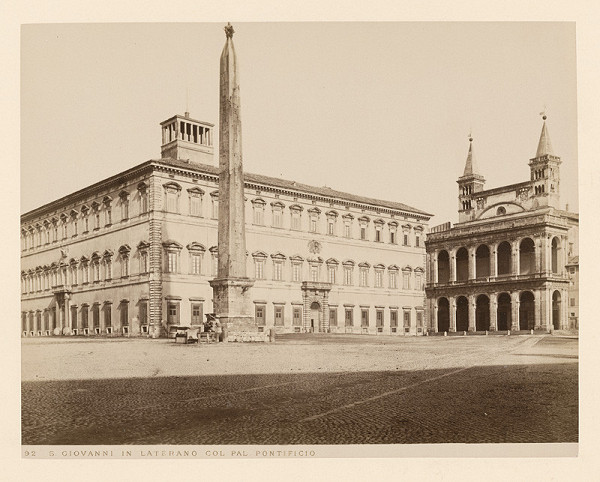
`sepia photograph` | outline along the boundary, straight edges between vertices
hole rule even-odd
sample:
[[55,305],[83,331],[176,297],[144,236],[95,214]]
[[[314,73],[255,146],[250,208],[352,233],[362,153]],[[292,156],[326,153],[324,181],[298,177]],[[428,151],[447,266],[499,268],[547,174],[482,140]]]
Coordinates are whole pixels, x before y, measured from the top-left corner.
[[579,224],[576,22],[232,22],[196,23],[33,23],[20,26],[20,258],[21,442],[24,452],[49,458],[54,445],[63,458],[102,457],[119,445],[111,456],[183,458],[183,450],[204,457],[324,457],[343,449],[353,456],[395,457],[417,445],[439,454],[485,443],[488,456],[530,456],[531,444],[542,444],[554,456],[576,456],[579,439]]

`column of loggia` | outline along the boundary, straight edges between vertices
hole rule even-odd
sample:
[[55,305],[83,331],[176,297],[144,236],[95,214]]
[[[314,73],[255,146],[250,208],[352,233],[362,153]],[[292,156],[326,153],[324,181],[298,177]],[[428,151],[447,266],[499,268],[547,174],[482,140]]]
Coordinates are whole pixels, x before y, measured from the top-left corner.
[[449,253],[449,259],[450,281],[453,283],[457,282],[456,281],[456,249],[451,249]]
[[534,329],[538,330],[539,329],[545,329],[545,327],[542,323],[542,309],[541,290],[533,290],[534,298],[534,314],[535,320]]
[[449,322],[450,326],[449,330],[452,332],[456,332],[456,296],[455,298],[454,296],[449,298]]
[[490,274],[490,278],[495,278],[497,275],[497,249],[498,243],[493,243],[490,249],[489,270]]
[[476,249],[475,247],[472,247],[468,248],[468,279],[470,280],[474,280],[476,276]]
[[518,240],[514,240],[511,244],[512,264],[512,273],[513,277],[518,275],[520,271],[519,262],[519,242]]
[[520,303],[519,296],[519,292],[514,290],[511,294],[511,311],[512,323],[511,330],[516,331],[519,329],[519,307]]
[[432,315],[433,319],[431,324],[434,332],[438,333],[438,305],[435,299],[432,299],[432,306],[433,304]]
[[490,304],[489,308],[490,312],[490,325],[489,330],[492,331],[496,331],[497,329],[497,293],[491,293],[490,296]]
[[473,332],[476,330],[476,297],[473,293],[468,296],[468,309],[469,313],[468,326],[468,331]]

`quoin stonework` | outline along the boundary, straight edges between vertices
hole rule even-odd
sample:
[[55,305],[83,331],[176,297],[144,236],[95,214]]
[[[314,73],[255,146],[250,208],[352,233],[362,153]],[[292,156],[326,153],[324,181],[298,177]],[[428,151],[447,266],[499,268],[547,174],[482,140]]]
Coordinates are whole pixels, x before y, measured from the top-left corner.
[[463,175],[458,180],[458,204],[459,222],[452,227],[449,222],[432,228],[426,242],[428,282],[426,286],[429,330],[436,332],[449,332],[543,330],[578,328],[578,214],[560,208],[560,157],[554,155],[544,113],[542,130],[535,156],[529,160],[530,178],[524,182],[491,189],[484,189],[485,179],[481,173],[473,150],[473,138],[469,137],[469,149]]
[[[140,164],[21,216],[21,250],[22,336],[78,335],[87,336],[166,336],[174,326],[201,326],[207,313],[214,313],[226,323],[239,324],[261,335],[273,327],[276,332],[327,332],[409,335],[425,334],[425,239],[431,214],[399,202],[380,200],[268,176],[242,172],[239,95],[233,47],[229,30],[221,64],[221,95],[220,144],[229,148],[220,152],[220,166],[214,161],[214,124],[194,119],[187,112],[161,122],[162,138],[161,157]],[[223,180],[224,165],[231,176]],[[228,185],[224,196],[218,189]]]

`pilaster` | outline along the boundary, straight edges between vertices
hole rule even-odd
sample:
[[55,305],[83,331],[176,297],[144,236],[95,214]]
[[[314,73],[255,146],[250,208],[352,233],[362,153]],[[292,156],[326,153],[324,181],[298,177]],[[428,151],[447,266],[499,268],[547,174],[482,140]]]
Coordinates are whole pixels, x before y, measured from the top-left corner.
[[468,324],[468,331],[472,332],[476,330],[476,300],[475,295],[469,295],[468,298],[469,319]]

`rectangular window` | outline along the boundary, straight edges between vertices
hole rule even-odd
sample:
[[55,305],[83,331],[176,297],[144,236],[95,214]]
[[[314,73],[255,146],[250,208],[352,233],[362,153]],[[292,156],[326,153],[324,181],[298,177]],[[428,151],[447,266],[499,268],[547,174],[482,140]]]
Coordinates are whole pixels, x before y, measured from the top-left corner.
[[274,308],[274,325],[277,326],[282,326],[284,325],[283,316],[284,307],[282,306],[276,305]]
[[404,272],[403,275],[403,288],[404,290],[408,290],[409,289],[409,285],[410,273],[406,272]]
[[311,217],[310,222],[310,232],[316,233],[317,231],[317,220],[315,217]]
[[348,327],[352,327],[353,325],[353,310],[350,308],[346,308],[345,311],[345,326]]
[[258,279],[264,279],[264,260],[260,259],[256,259],[258,260],[255,260],[255,278]]
[[191,255],[191,274],[198,275],[202,274],[201,273],[201,255],[198,253],[194,253],[192,254]]
[[361,327],[368,327],[369,325],[369,313],[368,309],[361,309]]
[[423,314],[421,311],[417,311],[416,315],[417,323],[417,327],[422,328],[423,326]]
[[96,261],[93,265],[93,281],[96,282],[100,280],[100,266],[98,261]]
[[311,265],[310,268],[310,277],[311,281],[316,282],[318,281],[318,267],[313,265]]
[[352,284],[352,267],[346,266],[344,268],[344,285],[349,286],[353,285]]
[[62,225],[62,239],[66,239],[68,235],[68,233],[67,224],[66,223]]
[[87,233],[89,230],[89,218],[86,216],[84,219],[84,233]]
[[293,326],[301,326],[302,324],[302,309],[300,308],[295,307],[293,310]]
[[212,204],[212,217],[213,219],[217,219],[218,217],[218,213],[219,209],[218,204],[218,199],[217,199],[213,197]]
[[167,304],[167,320],[168,324],[178,325],[179,323],[179,303],[169,302]]
[[213,253],[212,256],[212,275],[216,276],[218,272],[218,255],[217,253]]
[[146,213],[148,210],[147,194],[145,191],[141,191],[140,194],[140,214]]
[[282,227],[282,211],[280,207],[278,207],[273,209],[273,227],[280,228]]
[[105,279],[107,280],[111,280],[112,278],[112,261],[110,260],[106,260],[105,265]]
[[96,213],[95,216],[95,224],[94,228],[97,229],[101,228],[100,227],[100,213]]
[[336,272],[337,270],[335,266],[329,266],[328,269],[328,279],[329,283],[335,284],[336,282]]
[[257,225],[264,225],[264,209],[263,205],[259,204],[256,204],[254,208],[254,224]]
[[409,328],[411,324],[410,316],[410,312],[408,311],[404,311],[403,315],[404,317],[404,326],[405,328]]
[[201,325],[203,322],[203,305],[200,303],[192,303],[191,308],[191,324],[194,325]]
[[408,246],[408,234],[404,234],[403,237],[403,244],[404,246]]
[[389,288],[394,289],[396,289],[398,284],[398,273],[395,271],[390,271],[389,274]]
[[139,321],[141,325],[143,325],[147,324],[147,301],[141,301],[139,305]]
[[332,326],[337,326],[337,309],[335,308],[330,308],[329,313],[329,325]]
[[263,305],[256,305],[255,308],[255,315],[256,321],[259,326],[265,326],[265,306]]
[[349,223],[345,223],[347,224],[344,224],[344,237],[349,238],[351,237],[351,228]]
[[292,266],[292,281],[297,282],[301,281],[301,264],[299,263],[293,263]]
[[129,257],[124,255],[121,259],[121,277],[125,277],[129,276]]
[[121,318],[120,323],[121,321],[121,326],[128,326],[128,308],[129,304],[125,302],[121,302],[120,312]]
[[273,275],[273,279],[276,281],[282,281],[283,279],[283,262],[281,261],[275,261],[273,265],[274,270]]
[[381,270],[376,270],[375,273],[375,287],[379,288],[383,287],[383,271]]
[[82,328],[88,328],[88,307],[86,306],[82,306],[81,311]]
[[121,220],[125,220],[129,218],[129,200],[125,198],[124,197],[121,201]]
[[112,305],[110,304],[106,304],[104,308],[104,327],[107,328],[112,327]]
[[366,287],[367,285],[368,287],[368,269],[366,268],[360,268],[360,286]]
[[360,231],[360,239],[362,240],[366,240],[367,238],[366,232],[366,228],[367,227],[361,226]]
[[112,224],[112,212],[111,208],[107,208],[106,210],[105,219],[105,225],[109,226],[110,225]]
[[177,213],[177,200],[178,194],[175,192],[167,192],[166,197],[167,212],[173,213]]
[[421,273],[415,273],[415,285],[414,289],[417,290],[422,290],[422,277]]
[[571,307],[575,306],[575,298],[570,298],[570,305]]
[[201,216],[201,202],[202,198],[198,196],[191,196],[190,199],[190,215],[193,216],[197,216],[197,217]]
[[167,254],[166,272],[169,273],[177,273],[178,271],[178,253],[173,251],[168,251]]
[[376,326],[379,327],[383,327],[384,323],[384,311],[382,310],[377,310],[376,313]]
[[395,231],[391,231],[390,234],[390,242],[391,244],[395,244],[396,242],[396,235]]
[[390,313],[390,327],[395,328],[398,326],[398,311],[396,310],[391,310]]
[[381,231],[380,229],[376,229],[375,236],[375,240],[376,242],[380,242],[382,241],[381,236]]
[[145,251],[141,252],[140,253],[140,272],[143,273],[147,273],[148,271],[148,262],[147,264],[148,258],[148,253]]
[[299,211],[292,211],[291,217],[292,221],[292,229],[295,230],[300,230],[301,228],[301,215]]
[[328,235],[334,235],[334,222],[333,220],[329,220],[328,223]]
[[418,247],[420,246],[420,236],[416,235],[415,238],[415,246]]

